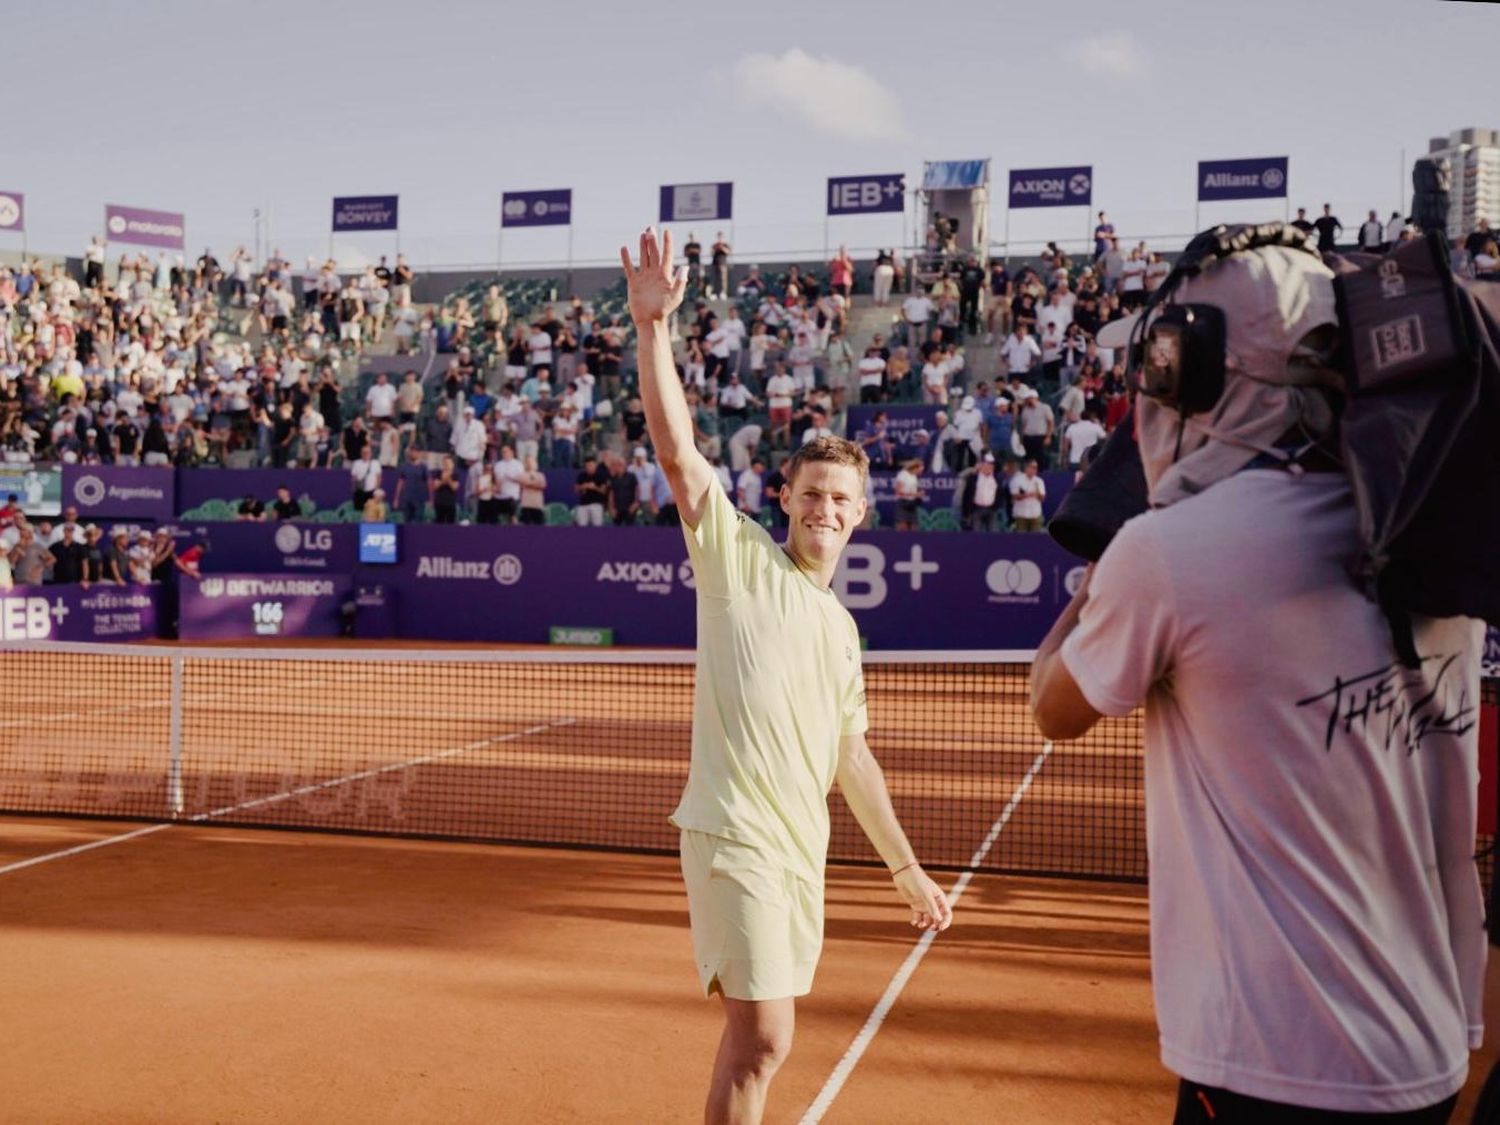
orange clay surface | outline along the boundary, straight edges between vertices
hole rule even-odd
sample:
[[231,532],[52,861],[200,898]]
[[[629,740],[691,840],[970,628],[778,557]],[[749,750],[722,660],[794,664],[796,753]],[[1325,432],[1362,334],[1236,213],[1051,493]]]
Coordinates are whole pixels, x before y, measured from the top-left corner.
[[[698,998],[676,862],[654,857],[202,827],[178,827],[0,875],[0,1122],[696,1122],[719,1026],[718,1002]],[[1157,1062],[1148,972],[1145,890],[1140,886],[980,876],[960,901],[957,924],[934,944],[826,1117],[827,1122],[1166,1122],[1175,1084]],[[836,867],[829,872],[827,946],[814,994],[800,1004],[795,1052],[774,1086],[767,1121],[799,1120],[916,940],[880,872]],[[0,818],[0,866],[140,828],[141,824]],[[1465,1105],[1494,1052],[1479,1054]],[[1500,1018],[1500,993],[1491,988],[1491,1019]]]

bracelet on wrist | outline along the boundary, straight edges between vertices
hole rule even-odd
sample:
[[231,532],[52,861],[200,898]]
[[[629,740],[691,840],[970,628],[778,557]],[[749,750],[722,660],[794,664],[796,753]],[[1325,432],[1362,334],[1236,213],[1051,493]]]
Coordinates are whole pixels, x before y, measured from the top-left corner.
[[911,868],[919,865],[919,861],[913,860],[908,863],[891,871],[890,873],[893,877]]

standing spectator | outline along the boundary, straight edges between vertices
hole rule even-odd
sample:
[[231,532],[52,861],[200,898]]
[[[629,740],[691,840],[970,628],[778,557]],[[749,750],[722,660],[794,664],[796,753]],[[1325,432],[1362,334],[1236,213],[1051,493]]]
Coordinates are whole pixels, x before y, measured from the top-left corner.
[[382,467],[373,454],[372,446],[367,441],[361,448],[358,458],[350,464],[349,471],[352,487],[351,503],[355,512],[362,512],[365,504],[376,488],[380,487],[382,476]]
[[766,396],[771,434],[771,442],[773,449],[779,444],[783,447],[789,447],[791,439],[791,422],[797,385],[794,379],[786,373],[783,365],[777,362],[774,373],[766,383]]
[[611,466],[610,489],[610,510],[614,524],[620,526],[636,523],[639,506],[639,488],[637,480],[623,460],[618,460]]
[[87,549],[77,537],[77,524],[72,522],[65,522],[59,527],[60,540],[49,548],[53,559],[53,582],[57,584],[73,584],[83,581]]
[[1381,251],[1384,243],[1384,229],[1376,210],[1370,209],[1367,218],[1361,225],[1358,237],[1359,249],[1369,253],[1377,253]]
[[575,485],[577,500],[575,511],[575,521],[578,526],[591,526],[598,527],[603,525],[605,508],[608,502],[611,476],[608,469],[600,463],[595,455],[591,453],[585,457],[583,467],[576,476]]
[[85,270],[84,287],[90,289],[100,289],[104,280],[105,249],[99,236],[92,236],[84,255],[84,262]]
[[474,504],[474,519],[476,524],[497,525],[500,517],[498,494],[498,487],[492,464],[476,466],[477,472],[471,474],[471,478],[474,482],[472,493]]
[[392,299],[397,307],[403,307],[409,305],[411,300],[411,288],[414,274],[402,254],[398,254],[396,264],[391,276],[391,287]]
[[851,297],[854,278],[854,263],[845,246],[841,245],[833,259],[829,263],[830,289],[832,293],[843,296],[847,300]]
[[977,334],[979,330],[979,302],[986,278],[986,272],[975,255],[970,254],[959,272],[958,280],[959,296],[959,318],[964,331],[971,335]]
[[1009,375],[1013,378],[1027,374],[1042,358],[1042,351],[1036,340],[1031,336],[1028,324],[1018,321],[1000,349],[1001,355]]
[[731,248],[722,231],[718,231],[711,249],[712,267],[708,289],[710,296],[726,300],[729,295],[729,259]]
[[694,232],[690,231],[683,252],[687,273],[688,296],[693,299],[703,289],[702,254],[702,247]]
[[995,473],[995,456],[991,453],[985,452],[976,467],[966,471],[961,506],[966,531],[995,531],[998,517],[1002,510],[1000,491],[1000,482]]
[[764,495],[764,476],[765,464],[761,458],[755,457],[748,466],[741,472],[735,482],[736,507],[752,519],[758,522],[762,508]]
[[1326,253],[1336,251],[1336,235],[1344,230],[1341,223],[1332,213],[1330,204],[1324,203],[1323,208],[1323,214],[1313,223],[1318,239],[1318,251]]
[[1122,307],[1129,311],[1138,308],[1144,301],[1146,293],[1145,284],[1147,265],[1144,253],[1138,247],[1133,249],[1122,265],[1119,286]]
[[1034,532],[1042,530],[1043,504],[1046,494],[1045,481],[1039,476],[1037,459],[1028,457],[1025,463],[1023,472],[1013,475],[1008,486],[1012,502],[1013,527],[1017,532]]
[[407,371],[402,383],[396,392],[396,401],[397,421],[402,429],[409,432],[414,430],[422,408],[424,395],[422,386],[415,371]]
[[135,541],[128,549],[128,567],[130,584],[149,585],[152,581],[152,571],[155,551],[151,532],[142,529],[137,535]]
[[437,472],[441,465],[441,458],[452,453],[453,424],[450,418],[449,409],[446,403],[440,401],[431,416],[426,420],[420,444],[426,454],[428,471]]
[[765,477],[765,504],[763,511],[770,512],[771,526],[783,529],[788,526],[789,518],[780,501],[782,492],[787,483],[786,476],[777,465]]
[[895,275],[894,254],[889,250],[881,250],[878,254],[874,265],[872,285],[873,301],[876,307],[884,308],[888,305]]
[[475,415],[475,408],[471,405],[465,405],[459,423],[455,426],[452,437],[452,445],[453,455],[466,472],[471,469],[484,458],[488,437],[485,426]]
[[860,396],[860,403],[865,404],[877,403],[885,399],[884,382],[887,363],[877,347],[866,347],[864,355],[858,365]]
[[414,443],[407,448],[407,462],[402,464],[398,472],[394,502],[403,523],[415,524],[421,521],[429,493],[429,474],[423,451]]
[[395,406],[398,393],[397,388],[390,384],[385,373],[380,371],[366,393],[366,409],[372,423],[391,422],[395,416]]
[[1393,211],[1385,229],[1385,240],[1382,248],[1387,251],[1400,241],[1406,226],[1406,221],[1401,215],[1399,211]]
[[930,405],[946,405],[949,397],[948,382],[950,369],[944,349],[934,349],[922,369],[921,377],[924,403]]
[[1041,400],[1039,393],[1031,388],[1025,396],[1017,418],[1018,426],[1026,456],[1039,465],[1047,460],[1047,450],[1056,429],[1054,412],[1050,406]]
[[919,475],[924,467],[922,460],[914,459],[905,462],[893,481],[896,509],[895,530],[917,531],[922,502],[926,499],[926,493],[921,487]]
[[439,524],[452,524],[456,522],[460,484],[456,472],[455,460],[453,456],[443,456],[439,473],[429,479],[429,493],[434,512],[434,523]]
[[[501,522],[508,524],[515,524],[522,495],[522,477],[525,472],[524,462],[517,458],[516,451],[510,444],[501,447],[500,459],[494,465],[494,469]],[[535,454],[528,454],[529,458],[534,460]]]
[[571,468],[575,466],[577,445],[580,429],[580,422],[576,408],[572,400],[563,398],[552,420],[552,449],[551,462],[553,468]]
[[105,581],[106,561],[106,547],[102,541],[102,530],[96,524],[88,524],[84,530],[84,553],[80,582],[84,589],[95,583]]
[[1092,257],[1094,262],[1099,262],[1109,250],[1115,235],[1115,226],[1108,220],[1105,211],[1099,211],[1098,216],[1098,222],[1094,228],[1093,235],[1094,244]]
[[902,319],[903,341],[915,347],[927,338],[927,327],[935,312],[935,304],[928,294],[920,291],[915,291],[902,302]]
[[1063,439],[1064,449],[1069,466],[1075,470],[1079,469],[1084,457],[1090,449],[1104,440],[1107,435],[1103,426],[1099,423],[1097,413],[1092,409],[1086,408],[1081,419],[1071,423],[1064,432]]
[[521,489],[519,503],[519,522],[526,525],[541,526],[546,523],[545,506],[546,475],[538,468],[537,459],[533,456],[525,459],[520,480]]
[[1314,224],[1306,218],[1306,208],[1300,207],[1296,209],[1296,218],[1292,221],[1291,225],[1295,228],[1310,234],[1315,230]]

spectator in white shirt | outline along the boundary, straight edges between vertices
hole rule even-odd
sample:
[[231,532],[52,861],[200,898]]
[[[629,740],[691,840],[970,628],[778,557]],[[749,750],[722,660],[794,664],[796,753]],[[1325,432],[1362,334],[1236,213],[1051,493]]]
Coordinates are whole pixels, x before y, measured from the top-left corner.
[[765,466],[762,458],[756,457],[751,461],[750,465],[741,471],[736,481],[735,495],[738,509],[757,521],[762,508],[764,485],[764,474]]
[[1038,531],[1042,530],[1043,504],[1046,494],[1045,483],[1039,474],[1037,461],[1029,458],[1025,463],[1024,470],[1011,478],[1008,488],[1012,499],[1013,526],[1016,531]]
[[352,501],[354,509],[359,512],[363,511],[365,504],[373,495],[376,489],[381,487],[382,465],[374,458],[372,448],[368,442],[361,447],[359,458],[350,463],[349,470],[353,490]]
[[926,293],[918,291],[913,293],[904,300],[902,306],[902,314],[907,340],[913,344],[921,342],[926,337],[926,327],[933,315],[935,308],[934,303]]
[[1064,431],[1063,439],[1065,452],[1070,466],[1075,470],[1079,469],[1082,459],[1089,450],[1106,438],[1106,431],[1098,420],[1096,410],[1086,409],[1081,419],[1070,424]]
[[1029,372],[1042,357],[1042,351],[1035,338],[1030,335],[1029,328],[1026,323],[1018,321],[1001,348],[1001,356],[1005,363],[1008,374],[1014,378]]
[[1384,228],[1378,218],[1377,210],[1372,209],[1368,211],[1367,220],[1361,225],[1358,236],[1360,249],[1366,252],[1377,253],[1381,251],[1384,240]]
[[534,328],[527,337],[527,348],[532,374],[536,374],[537,368],[545,366],[550,371],[553,361],[553,344],[552,337],[539,326]]
[[782,365],[778,362],[775,372],[766,383],[767,402],[773,448],[780,438],[780,445],[790,446],[790,429],[794,398],[797,391],[797,384],[790,375],[786,373]]
[[398,392],[397,388],[389,383],[386,373],[380,372],[366,392],[367,413],[371,422],[388,421],[394,420],[395,404]]
[[467,470],[482,460],[487,442],[487,434],[484,424],[475,417],[475,409],[471,406],[465,406],[459,422],[454,429],[452,439],[453,455]]

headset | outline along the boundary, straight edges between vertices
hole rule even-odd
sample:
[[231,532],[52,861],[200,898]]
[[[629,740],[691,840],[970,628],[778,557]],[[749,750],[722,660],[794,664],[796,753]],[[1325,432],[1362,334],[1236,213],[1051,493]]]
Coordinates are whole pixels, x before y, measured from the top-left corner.
[[1206,267],[1235,254],[1276,245],[1306,252],[1322,261],[1312,234],[1289,224],[1279,222],[1255,225],[1219,225],[1193,237],[1163,283],[1150,295],[1133,329],[1127,351],[1127,383],[1132,390],[1176,410],[1184,416],[1209,412],[1224,393],[1227,346],[1225,313],[1218,306],[1196,303],[1177,303],[1169,299],[1185,280],[1201,273]]

